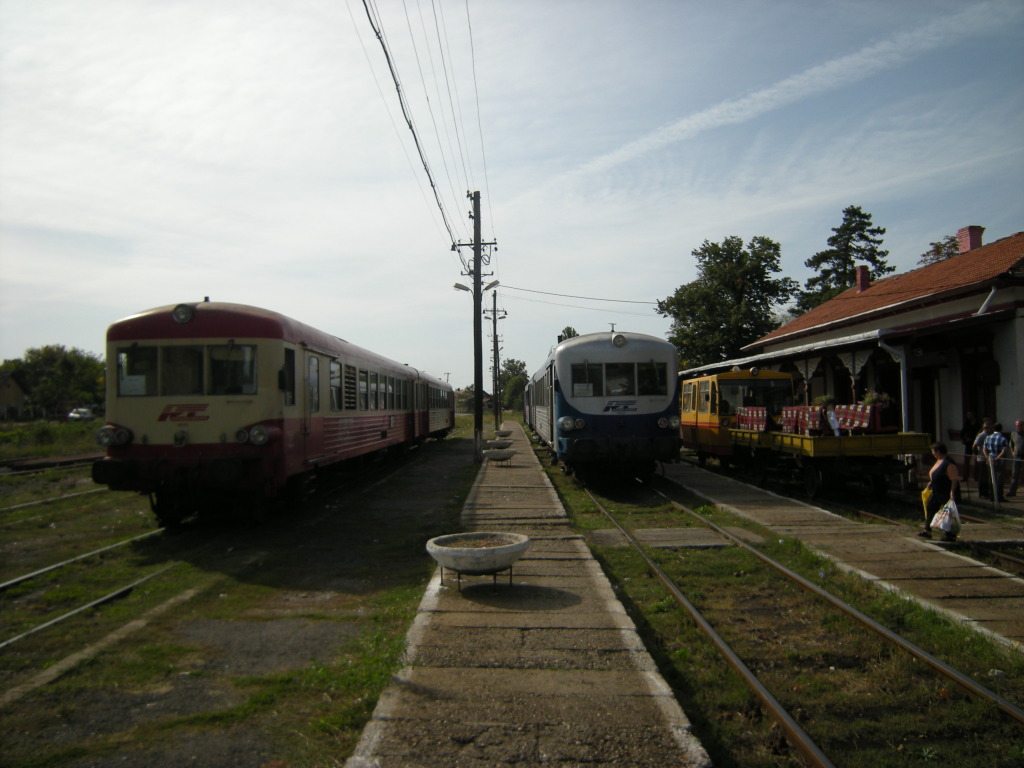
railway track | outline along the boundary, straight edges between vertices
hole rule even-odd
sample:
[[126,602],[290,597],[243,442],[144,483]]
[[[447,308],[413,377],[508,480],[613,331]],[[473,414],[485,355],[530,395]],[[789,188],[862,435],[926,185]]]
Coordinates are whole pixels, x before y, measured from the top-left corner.
[[[706,527],[729,542],[729,555],[675,554],[673,550],[651,549],[640,544],[635,528],[667,523],[664,512],[652,519],[631,507],[632,497],[624,492],[613,493],[611,500],[587,489],[588,499],[628,542],[663,588],[746,681],[751,693],[800,757],[798,762],[814,765],[860,764],[845,762],[849,746],[835,735],[853,724],[837,724],[830,696],[803,697],[801,690],[834,688],[836,677],[849,681],[845,685],[865,689],[865,697],[842,696],[846,719],[862,723],[860,730],[870,729],[871,712],[883,709],[876,694],[892,687],[903,708],[933,709],[936,692],[942,702],[955,698],[991,728],[990,738],[1005,742],[1009,734],[1024,739],[1024,712],[1018,703],[978,681],[979,675],[958,670],[956,661],[945,660],[878,621],[708,518],[671,498],[675,487],[661,479],[665,487],[648,487],[639,493],[655,495],[693,526]],[[664,663],[676,667],[674,656],[686,652],[669,628],[663,635],[658,625],[674,626],[662,616],[669,611],[662,600],[642,592],[633,600],[656,636],[649,642],[668,651]],[[714,560],[727,561],[734,570],[710,586],[699,572],[723,566]],[[618,578],[625,591],[639,580],[634,572],[623,567]],[[913,680],[896,683],[874,670],[905,671]],[[623,554],[603,554],[613,573]],[[825,660],[812,673],[807,670],[816,656]],[[791,617],[806,614],[816,617],[807,624]],[[781,579],[805,595],[796,599]],[[836,579],[835,575],[822,570],[818,580]],[[798,627],[794,639],[787,636],[790,625]],[[694,571],[700,584],[692,594]],[[929,757],[931,747],[922,747],[922,756]],[[630,509],[625,514],[613,511],[617,506]],[[784,554],[791,555],[787,545],[779,545]],[[805,651],[806,634],[813,638]],[[670,670],[667,679],[680,677]],[[835,626],[831,633],[820,629]],[[788,666],[787,657],[797,661]]]

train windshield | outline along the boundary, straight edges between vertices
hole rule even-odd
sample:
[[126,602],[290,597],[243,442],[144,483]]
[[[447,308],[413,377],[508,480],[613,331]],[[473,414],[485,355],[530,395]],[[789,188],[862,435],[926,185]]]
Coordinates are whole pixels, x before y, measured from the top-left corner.
[[117,351],[117,371],[118,395],[126,397],[255,394],[257,390],[256,365],[256,346],[230,343],[223,345],[183,345],[151,346],[132,345]]
[[761,379],[731,380],[719,379],[719,411],[724,414],[730,412],[737,407],[766,407],[769,413],[780,413],[782,408],[793,404],[792,384],[790,379]]
[[666,363],[651,361],[643,363],[611,363],[603,364],[586,362],[571,365],[572,393],[574,397],[664,396],[668,394],[668,367]]

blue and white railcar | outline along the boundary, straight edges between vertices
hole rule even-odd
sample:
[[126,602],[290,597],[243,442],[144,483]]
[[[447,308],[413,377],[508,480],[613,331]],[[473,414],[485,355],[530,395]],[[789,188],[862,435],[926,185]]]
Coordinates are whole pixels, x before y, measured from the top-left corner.
[[676,461],[680,448],[678,383],[677,379],[678,357],[675,347],[665,340],[643,334],[624,332],[603,332],[573,337],[560,342],[552,351],[541,369],[532,376],[525,393],[525,417],[528,425],[551,450],[568,471],[591,468],[646,472],[654,468],[656,461]]

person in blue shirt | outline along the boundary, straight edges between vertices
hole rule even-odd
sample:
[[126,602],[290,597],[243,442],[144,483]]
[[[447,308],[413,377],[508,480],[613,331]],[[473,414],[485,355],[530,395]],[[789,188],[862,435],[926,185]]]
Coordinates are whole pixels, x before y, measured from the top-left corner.
[[994,487],[992,490],[997,501],[1004,501],[1003,488],[1003,477],[1005,462],[1009,455],[1009,442],[1002,433],[1002,426],[999,422],[993,426],[992,432],[985,438],[982,449],[986,461],[989,465]]

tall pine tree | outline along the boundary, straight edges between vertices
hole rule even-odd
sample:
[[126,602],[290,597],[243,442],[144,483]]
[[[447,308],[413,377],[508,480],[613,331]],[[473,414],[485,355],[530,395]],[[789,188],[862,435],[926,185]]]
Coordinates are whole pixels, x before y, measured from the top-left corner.
[[889,251],[880,248],[886,228],[872,226],[872,216],[857,206],[849,206],[843,212],[843,222],[839,227],[833,228],[833,234],[827,241],[829,248],[819,252],[805,261],[805,265],[818,273],[805,282],[805,289],[798,294],[795,312],[803,313],[829,300],[856,284],[856,270],[859,263],[868,265],[870,280],[876,280],[896,270],[885,261]]

